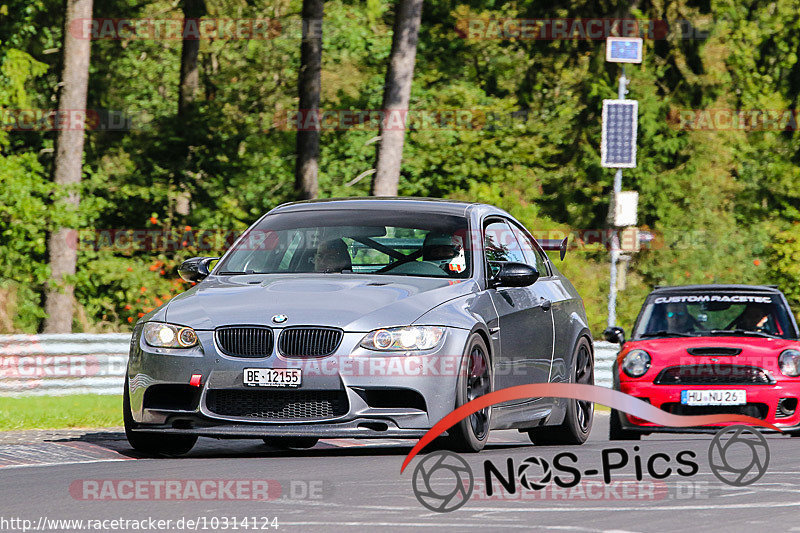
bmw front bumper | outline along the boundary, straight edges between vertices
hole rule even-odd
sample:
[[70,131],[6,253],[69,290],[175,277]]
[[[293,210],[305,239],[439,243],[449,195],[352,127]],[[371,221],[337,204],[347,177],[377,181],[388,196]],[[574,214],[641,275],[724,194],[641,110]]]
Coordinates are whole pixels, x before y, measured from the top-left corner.
[[[469,331],[448,327],[442,343],[431,352],[380,354],[362,348],[358,345],[367,332],[345,332],[335,354],[319,358],[284,358],[274,346],[272,356],[261,358],[233,357],[223,354],[216,343],[213,330],[197,330],[199,345],[189,349],[154,348],[145,343],[137,328],[132,344],[127,373],[132,417],[137,431],[195,435],[226,438],[265,438],[278,436],[376,438],[418,438],[454,408],[458,373]],[[243,377],[245,368],[301,368],[303,384],[296,388],[245,387]],[[192,377],[200,375],[200,384],[191,385]],[[274,328],[275,338],[280,334],[280,328]]]

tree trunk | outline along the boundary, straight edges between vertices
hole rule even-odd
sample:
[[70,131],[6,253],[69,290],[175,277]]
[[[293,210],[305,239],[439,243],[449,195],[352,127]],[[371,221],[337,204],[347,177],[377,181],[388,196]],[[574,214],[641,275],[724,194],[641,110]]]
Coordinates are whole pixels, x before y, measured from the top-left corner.
[[199,18],[206,14],[205,0],[183,0],[183,10],[184,20],[183,24],[184,36],[190,36],[182,40],[180,71],[178,115],[183,116],[189,113],[196,98],[199,85],[198,57],[200,42],[196,32],[199,26]]
[[302,10],[303,28],[303,37],[301,45],[301,63],[298,82],[299,100],[299,117],[296,144],[297,157],[295,171],[295,187],[297,195],[300,199],[309,199],[316,198],[318,194],[319,125],[306,128],[304,123],[317,124],[315,120],[305,120],[308,116],[318,113],[320,103],[322,40],[323,0],[303,0]]
[[[198,59],[200,43],[199,34],[199,19],[206,14],[205,0],[183,0],[182,7],[184,20],[182,26],[183,36],[181,53],[178,108],[178,119],[182,134],[188,130],[199,86],[199,76]],[[190,215],[191,193],[182,176],[177,176],[178,193],[175,199],[174,212],[183,217]],[[184,158],[188,160],[188,146]],[[169,219],[172,219],[171,213]]]
[[372,183],[372,196],[397,196],[405,132],[405,121],[408,111],[422,9],[423,0],[398,0],[397,10],[395,17],[390,62],[386,77],[383,101],[383,111],[385,117],[380,126],[380,142],[377,153],[376,173]]
[[[59,116],[67,116],[85,110],[86,106],[91,40],[75,34],[71,29],[78,20],[92,18],[92,0],[66,0],[61,81],[58,109]],[[77,233],[74,229],[60,228],[49,236],[48,243],[49,262],[51,273],[51,285],[47,287],[45,297],[45,311],[47,315],[44,327],[46,333],[71,333],[74,308],[74,286],[65,282],[64,277],[75,274],[77,257]],[[66,198],[60,201],[64,207],[77,209],[79,202],[77,187],[81,180],[84,132],[83,125],[79,130],[71,127],[61,129],[57,132],[53,179],[57,186],[66,186],[72,189]]]

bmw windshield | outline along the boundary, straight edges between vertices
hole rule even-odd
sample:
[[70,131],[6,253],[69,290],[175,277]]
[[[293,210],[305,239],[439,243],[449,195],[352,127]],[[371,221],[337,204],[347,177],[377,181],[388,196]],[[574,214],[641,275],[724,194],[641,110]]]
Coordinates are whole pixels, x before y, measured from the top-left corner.
[[247,231],[215,269],[215,275],[253,274],[314,273],[380,274],[464,279],[469,277],[472,260],[467,239],[467,218],[434,213],[367,210],[318,210],[269,214]]
[[780,297],[769,294],[743,294],[726,292],[709,294],[672,294],[650,298],[640,316],[634,331],[634,338],[681,336],[735,335],[792,338],[796,338],[797,334]]

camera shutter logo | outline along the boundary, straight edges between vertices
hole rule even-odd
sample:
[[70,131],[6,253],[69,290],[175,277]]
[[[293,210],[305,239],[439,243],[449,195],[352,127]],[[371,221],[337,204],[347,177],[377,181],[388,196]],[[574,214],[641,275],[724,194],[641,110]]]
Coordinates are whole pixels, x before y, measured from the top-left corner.
[[727,484],[739,487],[749,485],[761,478],[766,472],[770,458],[770,451],[766,439],[759,431],[747,426],[737,425],[724,428],[716,433],[709,447],[708,454],[709,464],[712,471],[719,480]]
[[[552,478],[552,471],[548,462],[544,458],[533,456],[525,459],[520,465],[518,469],[518,475],[520,483],[523,487],[529,490],[540,490],[546,487],[550,482]],[[536,477],[535,473],[538,469],[542,472]]]
[[446,451],[439,451],[428,454],[416,467],[412,479],[412,487],[415,495],[419,502],[429,510],[443,513],[453,511],[463,506],[470,499],[474,486],[474,478],[472,470],[466,461],[455,453]]

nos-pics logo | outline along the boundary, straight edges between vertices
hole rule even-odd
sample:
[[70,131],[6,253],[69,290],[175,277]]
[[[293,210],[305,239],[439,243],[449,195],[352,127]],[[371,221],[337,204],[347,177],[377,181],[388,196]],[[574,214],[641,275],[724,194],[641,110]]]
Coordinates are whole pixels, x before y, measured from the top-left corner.
[[[465,505],[472,495],[475,483],[474,475],[470,465],[460,456],[450,451],[437,451],[426,455],[415,467],[412,479],[412,488],[417,499],[427,509],[437,512],[451,512]],[[770,453],[766,439],[760,432],[749,427],[738,425],[724,428],[716,433],[708,449],[708,459],[712,473],[721,481],[729,485],[742,487],[754,483],[765,474],[769,463]],[[536,456],[524,459],[517,470],[517,480],[524,489],[538,491],[548,486],[555,477],[550,462]],[[690,461],[682,464],[693,467],[680,475],[694,475],[697,471],[697,465]],[[604,467],[621,468],[623,463],[607,465],[604,460]],[[667,477],[653,472],[649,473],[655,477]],[[607,484],[610,480],[608,472],[604,472]],[[652,469],[652,462],[648,460],[648,469]],[[680,452],[690,454],[693,458],[694,452]],[[490,485],[491,480],[487,479],[485,484]],[[574,473],[579,471],[570,468]]]

